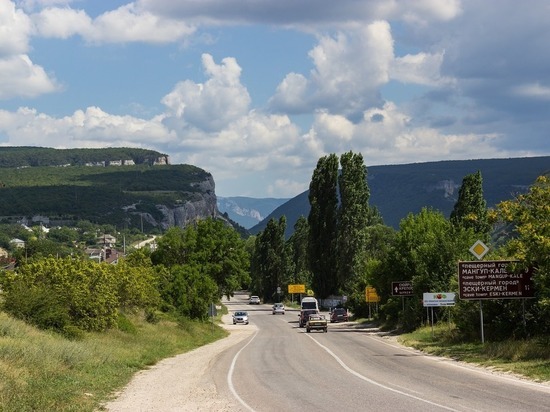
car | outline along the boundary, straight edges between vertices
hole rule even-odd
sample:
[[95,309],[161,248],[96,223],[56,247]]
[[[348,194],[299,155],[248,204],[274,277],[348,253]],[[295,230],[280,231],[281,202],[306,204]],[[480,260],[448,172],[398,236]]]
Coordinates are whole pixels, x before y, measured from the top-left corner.
[[249,324],[249,320],[248,313],[245,311],[237,311],[232,314],[233,319],[233,324],[244,324],[248,325]]
[[299,318],[299,327],[301,328],[305,326],[308,320],[310,315],[318,314],[318,311],[315,309],[305,309],[300,311]]
[[285,307],[283,303],[275,303],[272,308],[272,313],[273,315],[280,314],[285,315]]
[[249,300],[249,304],[260,304],[261,302],[260,303],[260,298],[258,296],[252,295],[254,296],[251,296]]
[[343,308],[334,308],[331,313],[330,316],[330,321],[331,323],[338,322],[347,322],[349,319],[347,309]]
[[312,331],[313,330],[319,330],[324,332],[328,332],[328,324],[327,320],[324,315],[318,314],[311,314],[313,315],[309,315],[309,317],[306,323],[306,332],[308,333]]

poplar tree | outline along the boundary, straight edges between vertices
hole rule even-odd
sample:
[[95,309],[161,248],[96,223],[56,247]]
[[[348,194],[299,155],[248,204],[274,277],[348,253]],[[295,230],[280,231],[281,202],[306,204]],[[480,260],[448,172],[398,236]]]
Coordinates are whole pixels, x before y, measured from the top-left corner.
[[338,158],[334,153],[319,159],[310,184],[309,191],[310,212],[308,216],[309,232],[309,261],[312,274],[312,289],[319,298],[325,298],[337,290],[337,215],[338,201],[337,194],[338,172]]
[[467,229],[471,229],[477,234],[482,235],[486,241],[489,236],[491,227],[489,222],[486,202],[483,195],[481,171],[465,176],[459,191],[458,199],[450,216],[450,220],[455,227],[461,227]]
[[338,179],[339,183],[340,205],[338,211],[338,223],[337,242],[339,262],[338,271],[338,286],[341,288],[352,279],[355,273],[358,259],[365,246],[365,230],[369,223],[370,215],[368,201],[370,194],[366,179],[367,171],[361,154],[355,154],[350,151],[340,157],[341,173]]
[[252,292],[256,293],[266,301],[271,301],[278,287],[285,283],[288,267],[287,253],[284,234],[286,227],[286,217],[282,216],[278,221],[272,218],[267,224],[265,229],[257,236],[254,251],[252,268]]
[[311,288],[311,272],[309,268],[308,255],[308,248],[309,228],[307,220],[304,216],[300,216],[294,226],[294,232],[288,241],[290,250],[291,270],[289,279],[289,283],[298,284],[305,284],[307,288]]

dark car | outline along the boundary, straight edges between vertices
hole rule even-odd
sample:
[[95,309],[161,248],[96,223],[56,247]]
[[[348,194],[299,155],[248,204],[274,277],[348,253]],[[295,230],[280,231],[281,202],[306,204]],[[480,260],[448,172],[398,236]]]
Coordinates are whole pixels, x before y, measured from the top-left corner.
[[343,308],[334,308],[331,313],[330,317],[330,321],[331,323],[338,322],[347,322],[349,319],[347,309]]
[[300,311],[299,318],[299,327],[301,328],[305,326],[308,320],[310,315],[317,314],[319,312],[315,309],[305,309]]

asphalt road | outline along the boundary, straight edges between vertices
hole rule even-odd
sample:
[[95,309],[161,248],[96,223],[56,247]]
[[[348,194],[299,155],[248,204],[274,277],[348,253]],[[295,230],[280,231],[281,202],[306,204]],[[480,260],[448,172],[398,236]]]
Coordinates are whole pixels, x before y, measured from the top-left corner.
[[530,382],[438,357],[426,356],[417,351],[402,347],[390,339],[382,336],[376,332],[353,323],[329,324],[329,333],[317,332],[306,333],[305,329],[298,327],[298,311],[287,311],[285,315],[272,315],[269,305],[248,305],[244,297],[237,297],[226,304],[231,312],[240,309],[249,310],[251,327],[257,329],[250,337],[220,354],[210,372],[219,392],[234,398],[242,411],[368,411],[530,411],[550,411],[550,386]]

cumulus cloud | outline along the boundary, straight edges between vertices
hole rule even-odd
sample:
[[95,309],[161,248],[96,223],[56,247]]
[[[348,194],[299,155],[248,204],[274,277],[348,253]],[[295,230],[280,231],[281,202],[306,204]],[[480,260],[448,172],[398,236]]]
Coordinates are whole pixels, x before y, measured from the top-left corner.
[[80,33],[92,33],[92,19],[82,10],[75,10],[67,8],[48,8],[33,16],[33,21],[38,32],[41,36],[48,37],[65,39]]
[[107,113],[96,107],[90,107],[85,110],[77,110],[72,115],[59,118],[53,117],[29,108],[23,107],[14,112],[0,110],[0,133],[8,137],[8,142],[12,145],[33,145],[53,147],[92,147],[129,146],[147,147],[152,138],[160,144],[174,137],[162,125],[158,119],[146,120],[128,116],[118,116]]
[[20,10],[16,9],[13,2],[6,0],[0,0],[0,58],[13,55],[26,53],[29,47],[28,43],[30,35],[32,34],[33,28],[31,21],[25,13]]
[[75,35],[80,35],[87,41],[93,43],[120,43],[131,42],[168,43],[182,40],[194,33],[195,28],[182,21],[157,16],[147,11],[142,10],[133,3],[129,3],[114,10],[106,12],[93,19],[88,16],[85,11],[68,8],[58,8],[52,7],[44,9],[32,16],[39,34],[46,37],[65,38]]
[[377,21],[365,27],[338,33],[334,36],[322,36],[309,54],[315,67],[307,77],[294,73],[289,74],[281,83],[270,102],[271,107],[275,110],[303,113],[321,109],[352,117],[358,115],[367,107],[380,104],[379,87],[388,81],[390,64],[393,58],[393,41],[389,24],[383,21]]
[[386,103],[382,108],[370,109],[364,112],[363,119],[354,125],[342,116],[322,112],[317,115],[308,136],[316,141],[324,153],[342,153],[351,149],[355,151],[362,152],[367,164],[373,165],[380,164],[406,163],[408,158],[415,161],[429,161],[435,159],[460,159],[467,158],[500,157],[508,155],[506,151],[497,149],[495,144],[499,136],[494,134],[446,134],[437,129],[428,127],[414,127],[411,123],[411,118],[392,103]]
[[205,72],[209,78],[203,85],[189,80],[178,83],[172,91],[161,100],[169,110],[166,122],[174,126],[178,124],[182,127],[192,126],[204,130],[212,131],[221,130],[233,121],[246,114],[249,108],[250,98],[247,90],[240,82],[241,68],[234,58],[225,58],[220,65],[216,64],[212,56],[208,54],[203,54],[202,61]]
[[453,79],[447,78],[441,75],[440,69],[444,59],[444,52],[431,53],[421,52],[414,55],[408,54],[404,56],[395,58],[392,63],[390,73],[391,78],[400,82],[431,86],[440,86],[454,83]]
[[52,92],[58,89],[58,85],[55,79],[48,76],[42,67],[32,63],[28,56],[24,55],[17,55],[0,59],[0,99],[6,99],[16,97],[35,97],[42,94]]

